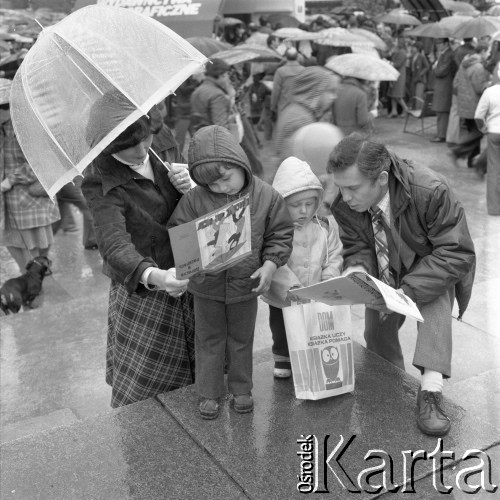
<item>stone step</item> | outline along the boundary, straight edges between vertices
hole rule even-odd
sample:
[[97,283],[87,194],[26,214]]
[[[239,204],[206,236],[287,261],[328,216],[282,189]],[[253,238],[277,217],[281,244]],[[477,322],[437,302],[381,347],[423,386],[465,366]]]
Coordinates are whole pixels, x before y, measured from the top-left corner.
[[[434,462],[429,456],[440,443],[437,439],[422,435],[415,425],[415,403],[418,381],[355,343],[354,350],[356,385],[353,393],[316,401],[296,400],[292,380],[275,380],[272,375],[273,363],[268,351],[256,353],[254,375],[255,412],[243,415],[235,413],[228,397],[223,401],[220,417],[212,421],[201,420],[197,408],[198,398],[192,385],[149,400],[3,444],[0,456],[1,475],[0,498],[74,498],[154,500],[167,498],[186,499],[231,499],[304,498],[298,490],[298,478],[304,471],[306,458],[298,455],[300,439],[314,436],[317,454],[312,464],[321,498],[350,499],[355,489],[359,489],[358,474],[382,463],[382,459],[366,460],[367,453],[375,450],[386,457],[386,480],[401,484],[405,476],[405,450],[427,452],[423,459],[415,461],[413,480],[416,496],[421,500],[436,499],[436,491],[430,479],[434,473]],[[442,443],[443,449],[453,451],[455,459],[446,475],[446,481],[451,483],[461,468],[472,465],[462,459],[468,449],[491,450],[493,459],[498,458],[497,426],[446,398],[444,404],[453,422],[452,430]],[[375,498],[369,484],[364,484],[357,498]],[[379,474],[369,478],[372,486],[383,482]],[[494,469],[491,479],[497,485],[499,471]],[[327,461],[330,454],[336,455],[332,461]]]

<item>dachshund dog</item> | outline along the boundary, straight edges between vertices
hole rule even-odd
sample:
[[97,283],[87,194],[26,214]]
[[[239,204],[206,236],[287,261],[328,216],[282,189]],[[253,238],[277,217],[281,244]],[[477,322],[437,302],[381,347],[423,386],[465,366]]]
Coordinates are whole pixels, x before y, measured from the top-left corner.
[[50,267],[51,263],[50,259],[44,256],[38,256],[29,262],[26,267],[26,273],[18,277],[7,280],[0,289],[0,309],[7,315],[11,313],[18,313],[21,307],[25,307],[34,308],[31,303],[40,293],[42,289],[42,282]]

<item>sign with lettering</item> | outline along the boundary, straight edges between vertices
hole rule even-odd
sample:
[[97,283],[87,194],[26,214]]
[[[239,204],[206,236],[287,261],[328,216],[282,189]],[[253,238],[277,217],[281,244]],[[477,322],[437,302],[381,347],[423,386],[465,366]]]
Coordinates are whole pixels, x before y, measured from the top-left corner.
[[165,25],[185,38],[196,36],[212,36],[214,19],[221,9],[222,0],[97,0],[96,4],[125,8],[130,9],[141,14],[151,17]]

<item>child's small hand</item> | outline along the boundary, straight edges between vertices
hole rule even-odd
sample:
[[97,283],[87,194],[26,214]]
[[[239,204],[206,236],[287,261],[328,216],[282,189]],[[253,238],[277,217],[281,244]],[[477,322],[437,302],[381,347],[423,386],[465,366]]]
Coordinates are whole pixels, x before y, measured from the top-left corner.
[[259,294],[265,293],[269,290],[271,283],[272,277],[277,268],[277,266],[272,261],[266,260],[261,268],[260,268],[251,275],[251,278],[254,279],[259,278],[259,284],[256,289],[252,289],[252,292]]

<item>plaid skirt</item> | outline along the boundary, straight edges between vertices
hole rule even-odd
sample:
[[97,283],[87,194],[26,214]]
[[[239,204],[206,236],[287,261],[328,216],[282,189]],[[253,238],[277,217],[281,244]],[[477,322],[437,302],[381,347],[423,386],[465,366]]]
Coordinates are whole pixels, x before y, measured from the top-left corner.
[[193,297],[187,292],[179,298],[173,298],[163,291],[150,292],[144,299],[135,294],[130,296],[124,286],[113,281],[110,288],[108,316],[108,328],[106,362],[106,381],[112,388],[111,406],[114,408],[150,398],[158,394],[194,383],[194,324]]

